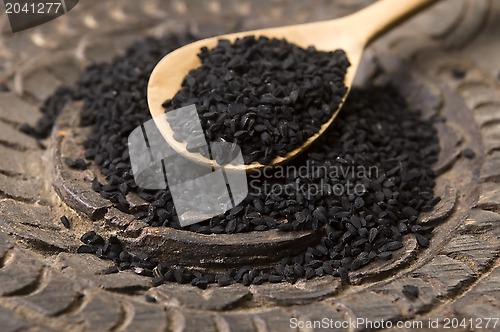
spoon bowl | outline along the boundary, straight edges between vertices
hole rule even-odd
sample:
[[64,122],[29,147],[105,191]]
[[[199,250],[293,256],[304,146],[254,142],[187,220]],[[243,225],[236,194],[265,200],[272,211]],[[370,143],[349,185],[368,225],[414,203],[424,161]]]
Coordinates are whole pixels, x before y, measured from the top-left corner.
[[284,39],[303,48],[313,46],[320,51],[332,51],[338,49],[344,50],[351,65],[344,79],[344,83],[348,90],[338,108],[316,134],[310,137],[299,147],[289,152],[283,157],[277,156],[267,165],[256,162],[244,165],[227,164],[224,168],[228,170],[235,169],[239,170],[243,167],[247,171],[256,170],[268,166],[275,166],[280,165],[295,157],[309,147],[316,139],[322,135],[331,124],[339,112],[348,94],[361,60],[365,48],[371,41],[402,21],[437,1],[437,0],[381,0],[360,11],[345,17],[333,20],[281,27],[255,30],[229,34],[204,39],[191,43],[168,54],[159,62],[152,72],[148,85],[148,103],[151,114],[157,127],[167,142],[176,152],[197,163],[213,167],[217,166],[216,162],[203,156],[199,153],[186,151],[186,142],[179,142],[173,138],[173,132],[169,124],[166,120],[165,111],[162,105],[165,101],[172,98],[179,90],[185,76],[192,70],[200,66],[201,62],[197,55],[202,47],[214,48],[220,39],[226,39],[233,43],[237,38],[249,36]]

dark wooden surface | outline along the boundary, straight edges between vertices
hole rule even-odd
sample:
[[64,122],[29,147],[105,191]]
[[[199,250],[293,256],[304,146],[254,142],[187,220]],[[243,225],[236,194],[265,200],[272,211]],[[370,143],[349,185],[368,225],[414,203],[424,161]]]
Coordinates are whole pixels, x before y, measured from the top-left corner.
[[[173,284],[151,287],[151,280],[128,271],[107,275],[100,273],[112,263],[75,252],[81,233],[94,228],[104,232],[120,231],[124,238],[145,237],[144,225],[133,225],[116,211],[93,201],[93,192],[81,193],[92,174],[76,173],[57,182],[53,139],[41,142],[49,148],[43,150],[38,143],[17,130],[22,122],[34,123],[39,116],[37,107],[60,84],[73,82],[84,66],[97,61],[109,60],[133,42],[147,35],[160,35],[188,29],[201,35],[339,17],[362,7],[371,1],[217,1],[165,1],[107,0],[103,1],[83,1],[68,14],[54,22],[12,36],[3,15],[0,19],[3,33],[0,39],[0,82],[8,86],[11,92],[0,92],[0,331],[99,331],[116,330],[141,331],[289,331],[290,318],[347,320],[361,317],[373,320],[424,320],[440,317],[474,318],[500,316],[500,185],[500,65],[498,33],[500,26],[500,2],[493,0],[445,0],[372,45],[368,51],[358,82],[390,80],[398,86],[414,107],[421,108],[426,116],[440,114],[446,121],[438,125],[442,151],[435,168],[439,175],[437,189],[443,200],[434,211],[421,216],[420,222],[436,226],[430,248],[418,250],[413,240],[407,240],[404,248],[390,262],[373,264],[351,274],[351,284],[343,285],[335,277],[295,283],[246,287],[240,285],[202,290],[189,286]],[[421,294],[413,302],[402,294],[403,285],[418,285]],[[63,141],[75,133],[72,127],[59,125],[53,136]],[[63,213],[71,219],[71,230],[66,230],[58,220]],[[474,159],[463,158],[460,151],[469,147],[477,153]],[[72,201],[62,192],[68,187],[77,188]],[[145,293],[155,297],[157,303],[147,303]],[[465,71],[465,77],[456,76],[457,71]],[[376,75],[380,67],[388,74]]]

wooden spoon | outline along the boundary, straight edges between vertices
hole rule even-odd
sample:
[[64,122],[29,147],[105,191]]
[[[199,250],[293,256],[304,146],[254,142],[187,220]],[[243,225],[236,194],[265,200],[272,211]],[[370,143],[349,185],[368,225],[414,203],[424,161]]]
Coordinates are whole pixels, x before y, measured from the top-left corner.
[[[167,99],[171,99],[180,89],[182,81],[189,71],[200,66],[201,62],[197,55],[202,47],[212,48],[216,46],[219,39],[227,39],[231,41],[250,35],[274,38],[284,38],[288,41],[304,48],[313,45],[317,50],[330,51],[341,49],[345,51],[351,64],[345,77],[345,84],[349,89],[352,83],[365,48],[371,41],[401,22],[438,0],[381,0],[368,7],[348,16],[333,20],[281,27],[256,30],[223,35],[193,42],[166,55],[157,65],[152,72],[148,85],[148,102],[150,111],[158,128],[167,142],[175,151],[200,164],[216,167],[215,161],[207,158],[198,153],[186,151],[186,142],[179,142],[174,139],[172,130],[166,120],[165,111],[162,105]],[[268,166],[280,165],[304,151],[328,128],[335,118],[346,98],[347,94],[338,108],[327,122],[323,124],[318,133],[306,140],[303,145],[291,151],[284,157],[277,156]],[[266,165],[255,162],[247,165],[236,165],[228,164],[224,168],[241,170],[243,166],[248,171],[262,168]]]

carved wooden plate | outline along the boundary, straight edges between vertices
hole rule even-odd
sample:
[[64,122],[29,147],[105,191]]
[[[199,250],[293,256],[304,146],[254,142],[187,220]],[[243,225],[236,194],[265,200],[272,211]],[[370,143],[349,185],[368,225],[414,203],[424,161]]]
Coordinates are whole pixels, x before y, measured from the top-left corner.
[[[477,318],[498,316],[500,305],[500,208],[500,126],[499,59],[497,38],[500,9],[496,2],[488,0],[465,0],[443,1],[373,45],[366,56],[364,69],[357,82],[390,80],[406,97],[411,105],[422,110],[426,116],[439,116],[443,120],[437,124],[442,151],[434,170],[439,173],[436,190],[443,199],[434,210],[421,216],[419,222],[436,226],[430,246],[422,251],[409,238],[392,261],[372,264],[352,273],[350,284],[341,284],[337,278],[328,277],[307,281],[246,287],[237,284],[226,288],[210,287],[206,290],[173,283],[151,288],[150,279],[127,271],[109,275],[101,274],[111,263],[92,256],[75,254],[81,234],[93,227],[105,233],[117,232],[132,252],[150,248],[150,254],[168,258],[169,246],[175,246],[193,266],[204,256],[208,265],[217,264],[222,256],[230,258],[224,264],[246,264],[258,256],[260,264],[266,264],[307,245],[316,235],[308,232],[279,236],[274,232],[263,232],[258,237],[241,234],[214,238],[186,232],[151,228],[118,211],[92,191],[89,182],[98,171],[73,172],[61,164],[61,156],[79,156],[80,143],[87,133],[75,125],[79,105],[69,105],[59,119],[51,140],[39,142],[16,131],[21,122],[32,121],[38,105],[62,82],[72,82],[85,64],[108,59],[133,41],[151,35],[185,30],[187,21],[192,32],[217,34],[225,31],[324,19],[354,11],[369,1],[339,1],[314,4],[296,1],[285,4],[263,1],[242,2],[226,1],[151,1],[145,2],[122,0],[118,2],[85,2],[69,14],[48,25],[0,39],[0,91],[0,113],[0,304],[0,323],[7,330],[38,326],[56,330],[97,330],[126,329],[130,330],[289,331],[291,318],[304,321],[328,318],[338,321],[361,317],[370,320],[423,320],[439,317]],[[402,293],[405,285],[418,286],[419,297],[409,298]],[[65,229],[58,220],[63,213],[69,217],[72,229]],[[473,159],[465,158],[462,153],[467,147],[476,153]],[[241,250],[244,246],[255,247],[253,251]],[[199,250],[193,251],[193,244],[202,245]]]

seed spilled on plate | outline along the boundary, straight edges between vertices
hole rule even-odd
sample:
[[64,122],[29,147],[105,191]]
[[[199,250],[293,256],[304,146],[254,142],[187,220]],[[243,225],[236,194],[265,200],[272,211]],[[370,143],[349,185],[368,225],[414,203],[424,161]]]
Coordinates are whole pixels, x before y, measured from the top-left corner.
[[[261,268],[246,266],[221,272],[199,270],[179,264],[166,264],[139,253],[128,253],[116,237],[104,238],[92,231],[83,235],[79,253],[91,253],[114,261],[120,270],[129,269],[138,274],[152,277],[154,286],[169,281],[190,283],[203,289],[214,282],[222,286],[237,282],[245,285],[298,280],[333,274],[347,280],[349,271],[358,269],[374,261],[391,259],[392,252],[403,247],[403,235],[415,236],[420,246],[428,246],[432,228],[416,224],[419,213],[430,210],[440,200],[433,195],[435,179],[431,166],[437,159],[439,148],[437,133],[430,120],[423,120],[418,111],[412,110],[394,88],[369,86],[353,90],[339,116],[330,129],[303,154],[287,165],[248,175],[250,194],[241,204],[224,214],[182,229],[205,234],[228,234],[275,229],[290,231],[313,229],[321,233],[321,240],[296,256],[284,258],[271,267]],[[134,212],[135,217],[154,227],[170,227],[181,229],[169,190],[143,190],[134,183],[127,146],[128,135],[138,126],[151,119],[147,107],[146,91],[149,75],[156,64],[165,54],[193,40],[180,36],[174,36],[158,40],[148,39],[131,47],[125,55],[115,58],[111,63],[93,65],[84,72],[75,86],[58,90],[44,105],[46,117],[33,135],[41,135],[68,99],[83,101],[82,126],[91,127],[91,133],[85,143],[85,159],[98,166],[107,182],[101,184],[96,178],[89,186],[123,212],[132,213],[126,197],[130,193],[136,193],[148,203],[144,209]],[[225,75],[206,81],[208,91],[218,85],[222,91],[214,101],[227,112],[235,111],[234,116],[218,119],[220,111],[209,106],[201,112],[206,124],[216,125],[211,135],[239,139],[251,151],[253,142],[258,142],[254,161],[267,157],[263,143],[273,142],[273,152],[279,154],[289,144],[274,146],[308,128],[308,121],[321,124],[325,106],[342,97],[342,85],[337,81],[338,94],[331,96],[325,94],[333,88],[324,81],[314,81],[315,77],[334,75],[328,68],[324,74],[317,64],[328,61],[329,52],[319,55],[310,50],[294,51],[314,53],[318,63],[299,65],[283,54],[283,60],[264,65],[255,76],[234,80],[245,84],[238,88],[244,97],[228,96]],[[307,100],[307,92],[301,97],[301,87],[291,78],[286,91],[265,90],[267,83],[273,84],[272,70],[289,71],[293,68],[306,71],[309,67],[315,74],[309,78],[311,84],[319,89],[308,93],[320,93]],[[270,102],[269,118],[249,114],[248,105],[265,105],[261,98]],[[283,41],[263,40],[280,51],[295,47]],[[189,93],[204,90],[188,76],[184,83]],[[180,104],[189,103],[191,98],[179,95],[174,100]],[[251,98],[253,90],[258,97],[254,104],[245,104],[244,98]],[[252,49],[258,53],[259,40],[249,40]],[[336,63],[346,61],[340,53],[332,53]],[[338,71],[333,82],[341,76],[345,66],[333,67]],[[223,42],[217,52],[223,53],[229,46]],[[310,105],[302,115],[297,105]],[[244,65],[234,59],[234,71]],[[265,83],[261,91],[257,92],[263,78]],[[295,99],[301,103],[286,104]],[[263,75],[267,67],[270,76]],[[210,55],[203,51],[208,62]]]

